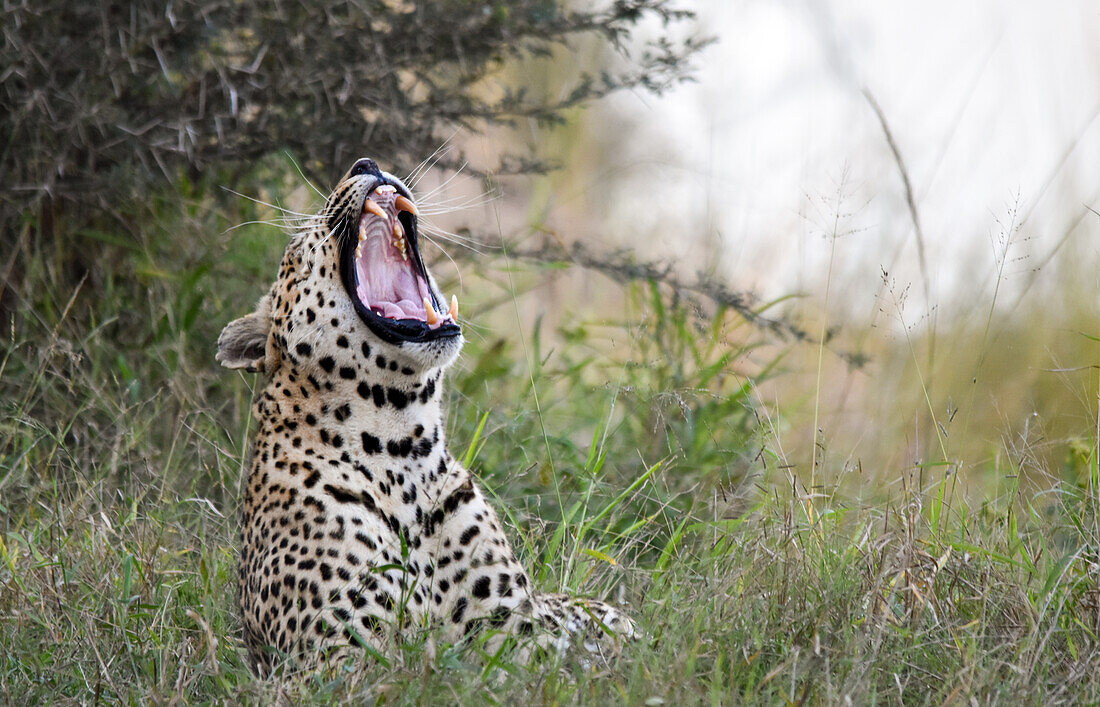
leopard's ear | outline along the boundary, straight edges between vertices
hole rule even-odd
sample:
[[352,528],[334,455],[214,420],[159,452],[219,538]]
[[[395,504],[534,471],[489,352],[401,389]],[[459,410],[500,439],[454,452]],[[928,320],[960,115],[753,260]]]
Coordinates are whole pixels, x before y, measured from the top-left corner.
[[270,309],[270,295],[265,295],[258,304],[256,311],[229,323],[220,334],[218,341],[218,351],[216,358],[223,366],[233,369],[244,369],[250,372],[264,372],[267,355],[267,345],[271,330]]

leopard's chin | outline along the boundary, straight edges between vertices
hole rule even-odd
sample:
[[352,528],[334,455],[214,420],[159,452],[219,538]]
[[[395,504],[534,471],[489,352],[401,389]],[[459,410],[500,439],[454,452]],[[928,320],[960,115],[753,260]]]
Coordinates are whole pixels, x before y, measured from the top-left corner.
[[443,296],[436,291],[419,252],[416,208],[407,192],[392,184],[381,182],[364,196],[362,205],[355,216],[349,215],[343,219],[344,229],[340,234],[340,269],[344,286],[361,320],[382,340],[391,344],[423,343],[460,336],[461,330],[457,322],[457,299],[453,297],[449,307],[444,311]]

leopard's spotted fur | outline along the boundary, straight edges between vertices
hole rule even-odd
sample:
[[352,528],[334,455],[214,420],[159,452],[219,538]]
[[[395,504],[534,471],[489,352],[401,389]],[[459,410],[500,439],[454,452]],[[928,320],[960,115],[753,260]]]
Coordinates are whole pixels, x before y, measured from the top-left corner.
[[497,628],[501,635],[529,635],[544,646],[579,634],[589,650],[615,649],[619,636],[635,634],[631,619],[606,603],[537,592],[511,548],[497,516],[472,477],[447,451],[441,401],[444,371],[460,353],[462,335],[417,342],[386,342],[363,322],[340,278],[339,229],[380,181],[405,186],[376,167],[367,174],[349,172],[330,196],[325,210],[288,244],[275,282],[253,313],[228,325],[219,341],[219,359],[225,366],[262,371],[267,381],[254,402],[256,430],[249,473],[244,481],[239,591],[246,641],[255,669],[264,674],[283,662],[305,666],[326,653],[348,654],[360,641],[384,650],[386,632],[404,628],[399,622],[441,627],[446,640],[458,640],[482,628]]

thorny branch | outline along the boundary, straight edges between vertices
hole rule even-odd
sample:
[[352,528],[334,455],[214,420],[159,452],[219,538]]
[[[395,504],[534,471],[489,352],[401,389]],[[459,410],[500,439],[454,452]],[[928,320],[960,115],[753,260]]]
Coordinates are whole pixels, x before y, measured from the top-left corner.
[[[752,325],[785,339],[810,344],[818,343],[816,339],[804,329],[785,317],[765,317],[754,308],[759,298],[752,293],[732,290],[729,286],[708,274],[699,271],[693,281],[689,281],[676,274],[670,264],[636,260],[631,250],[621,249],[602,254],[595,252],[578,240],[568,247],[553,241],[548,241],[537,247],[529,248],[510,246],[505,249],[509,256],[539,263],[569,263],[587,269],[600,272],[619,283],[638,281],[651,282],[665,286],[678,295],[702,297],[721,307],[726,307],[736,312]],[[869,362],[866,353],[829,349],[853,368],[860,369]],[[828,344],[838,331],[830,328],[823,343]]]

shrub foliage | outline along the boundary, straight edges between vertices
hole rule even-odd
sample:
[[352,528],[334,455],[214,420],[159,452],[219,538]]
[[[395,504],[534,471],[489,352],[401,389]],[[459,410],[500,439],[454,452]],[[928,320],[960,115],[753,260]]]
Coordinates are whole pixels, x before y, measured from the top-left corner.
[[[224,0],[65,2],[55,0],[15,5],[5,10],[0,51],[0,134],[6,137],[0,160],[6,183],[0,191],[4,230],[10,233],[19,215],[45,208],[46,235],[58,204],[100,207],[109,214],[123,184],[136,186],[138,195],[157,183],[220,166],[244,174],[267,155],[288,150],[300,160],[306,172],[326,183],[369,146],[370,152],[413,165],[434,151],[457,127],[479,129],[520,119],[560,121],[564,110],[619,88],[661,90],[686,77],[686,59],[702,45],[698,40],[638,42],[632,38],[642,20],[676,23],[691,17],[665,0],[619,0],[596,9],[572,10],[564,0],[421,0],[415,3],[390,0],[323,0],[317,3]],[[614,46],[626,57],[619,69],[580,71],[566,95],[541,96],[498,79],[510,60],[544,57],[593,35]],[[541,165],[509,154],[498,169],[523,172]]]

